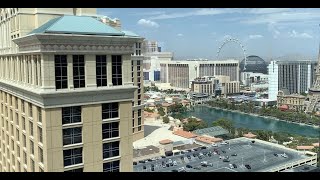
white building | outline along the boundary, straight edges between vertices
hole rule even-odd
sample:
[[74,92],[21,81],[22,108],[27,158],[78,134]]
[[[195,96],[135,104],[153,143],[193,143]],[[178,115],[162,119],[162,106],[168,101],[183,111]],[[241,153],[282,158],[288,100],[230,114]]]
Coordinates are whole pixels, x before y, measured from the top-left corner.
[[246,86],[250,86],[251,83],[255,83],[262,82],[267,83],[268,81],[268,74],[259,73],[249,72],[241,72],[241,82]]
[[186,88],[184,89],[190,88],[193,80],[198,77],[209,76],[214,76],[221,75],[230,77],[230,81],[239,81],[239,61],[235,60],[217,61],[198,61],[184,60],[182,61],[169,61],[160,63],[161,71],[160,77],[161,83],[170,83],[172,87]]
[[271,61],[268,67],[269,73],[269,99],[276,100],[278,91],[284,89],[288,90],[290,94],[296,93],[300,94],[301,93],[307,93],[312,84],[315,77],[315,73],[316,61],[305,60],[303,61]]

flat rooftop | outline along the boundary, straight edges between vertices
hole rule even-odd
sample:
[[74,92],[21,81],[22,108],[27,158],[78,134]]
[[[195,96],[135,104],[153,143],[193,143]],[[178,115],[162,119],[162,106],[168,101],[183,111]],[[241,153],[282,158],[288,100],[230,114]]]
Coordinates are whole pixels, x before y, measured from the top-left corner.
[[[135,172],[169,172],[184,167],[187,172],[264,172],[272,170],[274,168],[302,160],[308,159],[310,157],[300,152],[278,145],[259,140],[253,140],[256,142],[252,143],[253,139],[243,138],[228,140],[229,144],[225,145],[218,143],[218,147],[211,147],[204,149],[197,148],[199,150],[190,152],[184,151],[180,155],[176,155],[168,157],[161,157],[154,161],[150,161],[143,163],[138,162],[133,168]],[[211,156],[205,155],[200,159],[199,154],[200,152],[205,154],[214,151],[215,148],[219,154],[212,154]],[[178,164],[175,166],[163,167],[170,159]],[[212,166],[202,167],[201,164],[202,161],[207,161],[208,163],[212,163]],[[229,156],[229,162],[223,162],[223,159],[220,159],[220,156]],[[229,164],[236,164],[237,168],[230,168]],[[198,167],[197,169],[191,168],[186,168],[186,165],[190,165],[193,167]],[[251,169],[247,169],[244,165],[248,165],[247,164],[251,166]],[[287,156],[286,158],[280,155],[285,153]],[[152,163],[154,167],[154,171],[151,170]],[[236,156],[232,156],[233,154],[237,154]],[[273,155],[277,153],[277,156]]]

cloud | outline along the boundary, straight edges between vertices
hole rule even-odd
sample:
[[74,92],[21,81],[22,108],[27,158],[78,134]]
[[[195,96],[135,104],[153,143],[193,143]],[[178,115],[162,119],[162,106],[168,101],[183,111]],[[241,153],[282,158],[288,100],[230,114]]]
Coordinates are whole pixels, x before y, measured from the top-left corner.
[[256,9],[240,8],[202,8],[204,9],[199,9],[185,12],[173,13],[165,13],[165,12],[157,14],[156,15],[149,18],[147,18],[152,20],[161,19],[165,19],[182,18],[192,16],[206,16],[211,15],[228,14],[232,13],[251,14],[266,14],[289,11],[291,9],[285,8],[260,8]]
[[185,35],[182,34],[181,33],[177,34],[177,36],[181,37]]
[[139,25],[141,25],[147,27],[151,27],[158,28],[159,26],[159,24],[153,21],[144,19],[140,19],[137,23]]
[[320,17],[320,13],[318,10],[316,11],[309,10],[308,12],[303,11],[299,10],[294,10],[296,11],[290,10],[292,11],[282,12],[272,13],[268,14],[264,14],[248,18],[241,21],[240,22],[247,24],[255,24],[272,23],[270,22],[279,23],[285,23],[310,22],[317,22]]
[[278,37],[281,33],[280,32],[276,27],[276,23],[269,23],[268,25],[268,29],[272,34],[274,39],[275,38],[276,39],[277,37],[278,39]]
[[313,38],[310,34],[306,33],[299,33],[294,30],[292,30],[292,31],[288,33],[290,37],[295,38]]
[[249,39],[256,39],[263,38],[265,36],[259,35],[249,35]]

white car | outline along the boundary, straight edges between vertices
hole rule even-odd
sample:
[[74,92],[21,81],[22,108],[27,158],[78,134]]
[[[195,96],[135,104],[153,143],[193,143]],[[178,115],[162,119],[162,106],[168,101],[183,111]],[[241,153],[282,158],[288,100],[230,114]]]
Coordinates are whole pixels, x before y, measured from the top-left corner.
[[284,153],[285,154],[281,154],[282,157],[287,158],[289,157]]
[[177,166],[177,162],[175,161],[173,161],[173,166]]
[[232,169],[235,167],[231,164],[229,164],[229,167]]
[[213,147],[218,147],[218,145],[214,143],[210,145]]
[[224,142],[219,143],[222,145],[227,145],[228,143],[224,141]]

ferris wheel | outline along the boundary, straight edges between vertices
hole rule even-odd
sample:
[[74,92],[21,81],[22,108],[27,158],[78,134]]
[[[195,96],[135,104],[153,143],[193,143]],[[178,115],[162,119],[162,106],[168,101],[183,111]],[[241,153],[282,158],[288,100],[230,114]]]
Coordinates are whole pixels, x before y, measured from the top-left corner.
[[235,43],[239,45],[243,52],[244,60],[245,60],[244,63],[244,69],[242,70],[246,70],[247,60],[246,54],[246,50],[242,44],[238,39],[231,37],[230,37],[226,39],[219,48],[217,52],[217,59],[218,59],[222,48],[227,44],[230,43]]

